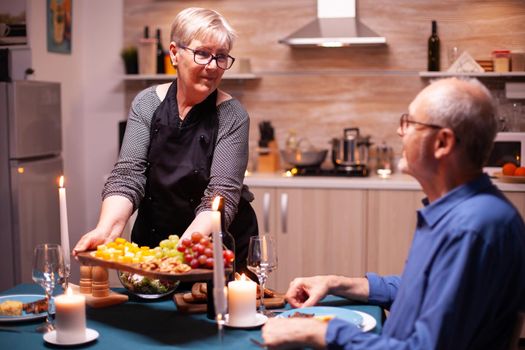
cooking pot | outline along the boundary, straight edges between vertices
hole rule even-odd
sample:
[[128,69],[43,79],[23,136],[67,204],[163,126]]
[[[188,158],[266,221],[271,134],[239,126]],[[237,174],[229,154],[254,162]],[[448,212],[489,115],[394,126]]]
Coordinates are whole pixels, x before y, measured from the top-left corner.
[[[325,159],[328,152],[328,149],[317,149],[311,145],[308,139],[302,138],[297,144],[297,148],[289,148],[285,150],[281,150],[281,155],[284,161],[296,167],[316,167],[321,165]],[[306,147],[303,143],[307,143]]]
[[352,127],[354,128],[345,128],[343,138],[336,138],[332,139],[332,160],[335,167],[339,168],[343,168],[347,170],[364,170],[366,173],[366,169],[368,162],[368,152],[370,144],[370,136],[361,136],[358,128]]

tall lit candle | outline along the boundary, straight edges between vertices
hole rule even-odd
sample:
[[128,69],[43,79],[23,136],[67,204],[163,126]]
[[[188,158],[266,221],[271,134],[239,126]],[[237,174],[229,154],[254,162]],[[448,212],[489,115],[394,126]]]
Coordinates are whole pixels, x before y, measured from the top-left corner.
[[66,194],[66,190],[64,186],[64,176],[62,175],[59,179],[59,193],[60,215],[60,221],[61,241],[61,245],[64,251],[64,261],[67,271],[69,271],[70,265],[70,247],[69,243],[68,222],[67,211]]
[[228,311],[229,315],[228,323],[233,326],[246,326],[252,324],[256,317],[256,296],[257,284],[249,279],[243,274],[239,280],[232,281],[228,283]]
[[76,343],[85,341],[86,337],[86,323],[85,300],[85,296],[78,294],[74,294],[71,288],[67,288],[66,293],[55,297],[54,301],[55,305],[55,321],[57,341],[61,343]]
[[214,287],[213,291],[215,310],[216,315],[221,315],[222,318],[226,311],[226,298],[224,290],[225,285],[224,266],[221,230],[221,220],[220,213],[218,210],[220,199],[220,197],[216,197],[213,202],[212,208],[213,210],[211,214],[212,226],[213,250],[214,259],[213,276]]

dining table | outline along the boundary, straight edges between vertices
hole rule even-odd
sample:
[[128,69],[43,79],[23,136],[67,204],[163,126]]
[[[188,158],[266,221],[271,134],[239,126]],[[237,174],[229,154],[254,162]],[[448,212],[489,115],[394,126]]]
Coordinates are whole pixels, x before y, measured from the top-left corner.
[[[192,314],[179,312],[171,296],[155,300],[142,299],[121,288],[111,288],[118,293],[126,294],[130,297],[127,302],[102,308],[86,307],[86,327],[99,333],[96,339],[88,343],[66,347],[78,349],[191,349],[260,349],[249,339],[254,339],[262,342],[261,327],[245,329],[225,327],[221,338],[215,321],[207,318],[206,313]],[[63,347],[46,342],[41,333],[36,332],[36,327],[45,320],[42,318],[29,321],[7,322],[0,321],[0,349],[54,349]],[[332,306],[366,313],[376,319],[376,325],[370,332],[381,333],[384,316],[384,310],[378,306],[356,303],[334,296],[328,296],[319,303],[323,306]],[[27,283],[18,285],[0,293],[0,296],[24,294],[43,294],[43,290],[39,285]],[[62,293],[61,288],[56,288],[55,295]],[[284,309],[291,309],[288,303]]]

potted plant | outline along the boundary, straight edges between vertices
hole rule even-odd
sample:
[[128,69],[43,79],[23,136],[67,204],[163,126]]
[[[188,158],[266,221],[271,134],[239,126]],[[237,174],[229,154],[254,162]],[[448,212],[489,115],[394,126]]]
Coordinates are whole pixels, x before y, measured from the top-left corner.
[[125,66],[125,70],[126,74],[138,74],[138,57],[137,48],[133,46],[128,46],[130,47],[123,48],[121,52],[121,56],[124,62]]

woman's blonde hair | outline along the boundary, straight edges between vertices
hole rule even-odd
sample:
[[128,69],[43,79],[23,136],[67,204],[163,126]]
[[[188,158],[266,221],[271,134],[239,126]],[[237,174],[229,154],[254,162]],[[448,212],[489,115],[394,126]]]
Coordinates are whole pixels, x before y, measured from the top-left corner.
[[236,32],[222,15],[215,11],[207,9],[206,8],[188,8],[180,12],[175,18],[171,26],[171,40],[178,45],[189,45],[193,39],[202,40],[211,40],[216,41],[219,45],[223,45],[227,47],[228,51],[232,50],[234,39],[236,36]]

